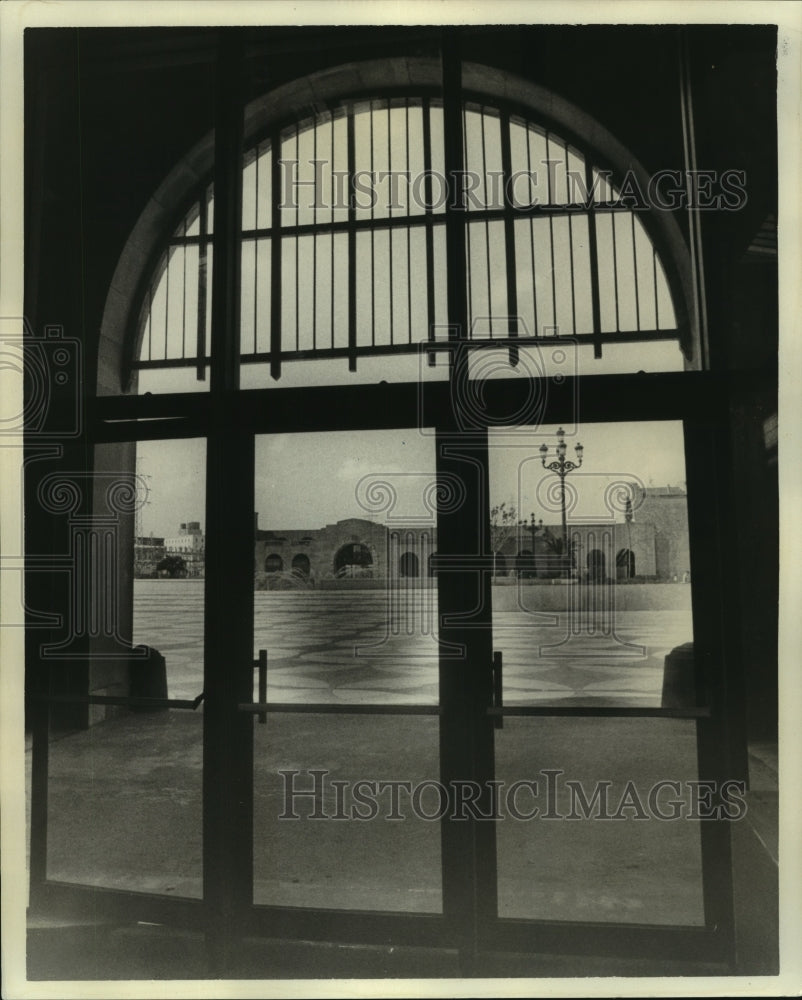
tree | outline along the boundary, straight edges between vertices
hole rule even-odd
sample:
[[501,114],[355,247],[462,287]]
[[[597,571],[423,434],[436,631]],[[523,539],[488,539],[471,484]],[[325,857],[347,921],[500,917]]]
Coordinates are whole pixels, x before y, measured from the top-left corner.
[[517,511],[515,506],[510,500],[510,504],[503,502],[490,510],[491,530],[491,544],[494,555],[502,552],[504,546],[510,538],[516,536],[517,530]]
[[158,563],[156,569],[158,574],[166,573],[171,578],[187,577],[187,567],[184,559],[179,556],[173,555],[167,555]]

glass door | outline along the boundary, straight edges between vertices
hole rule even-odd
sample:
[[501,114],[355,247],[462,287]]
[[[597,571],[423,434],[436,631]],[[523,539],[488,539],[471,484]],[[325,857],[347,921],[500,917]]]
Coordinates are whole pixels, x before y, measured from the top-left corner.
[[488,711],[494,721],[496,912],[486,925],[485,946],[549,951],[615,953],[679,958],[702,954],[719,961],[731,953],[731,892],[727,870],[729,823],[743,815],[742,787],[728,768],[727,740],[717,716],[715,675],[722,654],[715,649],[710,548],[698,495],[710,495],[703,461],[704,435],[685,435],[681,421],[623,422],[503,429],[489,433],[489,546],[492,562],[493,691]]
[[254,474],[253,608],[254,612],[252,701],[239,709],[253,716],[253,919],[261,926],[326,927],[340,936],[349,923],[364,929],[410,915],[440,919],[443,912],[442,851],[439,817],[441,704],[438,660],[437,511],[434,435],[413,429],[260,434],[255,437]]
[[204,734],[204,542],[206,531],[205,494],[196,487],[205,477],[206,441],[198,438],[115,441],[94,446],[92,472],[54,472],[44,480],[40,498],[64,542],[63,554],[54,558],[57,583],[69,612],[48,640],[38,642],[36,665],[41,686],[34,702],[31,827],[31,883],[34,906],[67,903],[97,913],[117,898],[123,913],[154,920],[176,909],[196,916],[203,894],[202,758]]

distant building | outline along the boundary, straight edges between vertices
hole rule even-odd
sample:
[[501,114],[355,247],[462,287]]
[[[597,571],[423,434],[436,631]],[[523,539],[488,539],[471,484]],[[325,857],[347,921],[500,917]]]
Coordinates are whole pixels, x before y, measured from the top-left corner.
[[140,536],[135,539],[134,560],[134,575],[138,578],[155,576],[158,563],[165,557],[165,538],[150,536]]
[[164,556],[177,556],[183,559],[187,568],[187,577],[200,577],[204,576],[205,556],[205,537],[199,521],[181,523],[179,533],[175,536],[164,538]]
[[[435,576],[434,559],[438,546],[435,526],[399,525],[388,527],[365,519],[351,518],[318,528],[255,530],[255,584],[258,589],[309,584],[332,579],[427,579]],[[581,579],[688,581],[690,574],[686,492],[678,486],[644,488],[634,499],[632,521],[600,520],[568,523],[568,533],[574,549],[573,572]],[[521,576],[535,579],[561,576],[563,564],[559,554],[562,532],[560,523],[538,525],[534,538],[529,527],[522,526],[506,534],[495,552],[494,577]]]

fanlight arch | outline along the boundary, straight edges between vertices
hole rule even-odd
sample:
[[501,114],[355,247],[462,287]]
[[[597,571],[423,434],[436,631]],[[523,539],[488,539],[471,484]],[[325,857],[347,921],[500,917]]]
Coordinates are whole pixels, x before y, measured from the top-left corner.
[[[288,125],[270,122],[280,101],[267,97],[245,116],[254,137],[244,155],[242,222],[240,356],[245,371],[256,365],[278,380],[291,362],[335,362],[353,372],[364,358],[420,353],[422,345],[446,339],[445,252],[446,205],[453,191],[445,177],[441,103],[431,93],[431,69],[417,71],[427,85],[398,97],[387,90],[387,72],[358,67],[363,89],[372,74],[384,97],[331,97],[311,116],[300,111]],[[579,109],[510,76],[502,98],[497,82],[481,67],[465,66],[464,79],[475,83],[474,98],[464,104],[466,279],[470,341],[486,346],[490,340],[540,338],[540,344],[564,337],[579,350],[579,372],[679,368],[694,352],[686,304],[686,254],[674,219],[622,196],[621,180],[634,177],[646,192],[648,181],[630,155]],[[128,314],[127,366],[137,372],[168,368],[203,379],[209,359],[214,215],[213,185],[202,183],[167,240],[151,249],[152,270],[141,272]],[[108,302],[104,329],[120,318],[120,302]],[[198,172],[210,157],[208,140],[194,153]]]

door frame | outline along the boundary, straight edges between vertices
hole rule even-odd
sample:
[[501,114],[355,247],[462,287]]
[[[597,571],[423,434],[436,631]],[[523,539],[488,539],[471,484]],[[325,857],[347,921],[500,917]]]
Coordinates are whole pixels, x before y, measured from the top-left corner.
[[[242,934],[357,942],[431,945],[458,949],[468,964],[482,951],[530,951],[731,961],[733,952],[732,881],[729,826],[724,822],[702,824],[703,880],[706,927],[696,928],[520,921],[496,918],[494,823],[442,821],[443,914],[434,915],[260,907],[251,905],[252,811],[243,807],[252,791],[252,720],[237,706],[252,699],[253,440],[256,434],[401,428],[420,425],[439,428],[438,475],[453,474],[467,454],[474,461],[475,489],[466,490],[468,506],[457,512],[440,511],[438,522],[438,595],[441,613],[456,616],[439,637],[466,645],[468,668],[445,657],[441,662],[441,775],[493,779],[492,643],[489,593],[493,546],[481,538],[488,525],[487,440],[485,427],[466,433],[456,420],[449,382],[433,382],[422,393],[419,384],[260,390],[226,394],[223,409],[203,393],[180,399],[181,419],[175,419],[176,398],[99,399],[90,415],[88,437],[94,443],[202,436],[207,439],[207,483],[224,485],[207,502],[207,618],[204,759],[204,900],[186,900],[51,882],[46,877],[47,716],[56,698],[40,691],[34,725],[31,879],[31,904],[34,909],[92,910],[120,918],[153,920],[208,929],[214,968],[229,967]],[[696,719],[700,775],[718,781],[745,775],[744,707],[737,644],[724,629],[737,595],[727,571],[728,533],[732,528],[731,485],[727,480],[727,390],[705,373],[650,376],[612,376],[582,380],[584,415],[590,420],[683,419],[685,428],[689,531],[694,577],[708,582],[692,591],[694,632],[707,708],[684,713]],[[520,383],[499,381],[485,386],[488,407],[523,393]],[[231,659],[231,621],[237,621],[236,654],[244,665],[240,673],[212,668]],[[566,398],[550,398],[543,423],[562,421]],[[472,622],[459,619],[460,612],[475,606],[477,580],[484,596]],[[600,713],[678,716],[678,710],[659,709]],[[226,823],[218,821],[223,807],[230,809]]]

